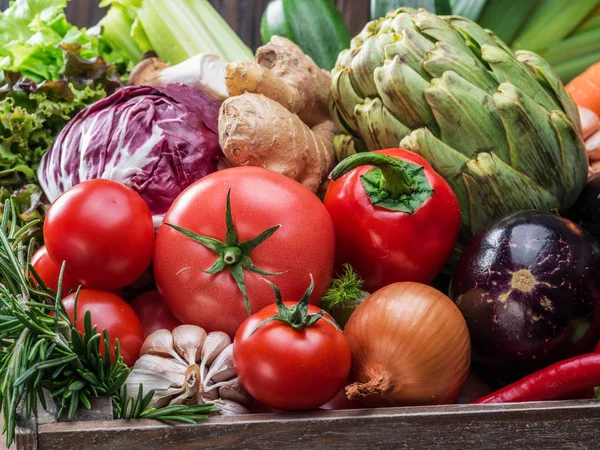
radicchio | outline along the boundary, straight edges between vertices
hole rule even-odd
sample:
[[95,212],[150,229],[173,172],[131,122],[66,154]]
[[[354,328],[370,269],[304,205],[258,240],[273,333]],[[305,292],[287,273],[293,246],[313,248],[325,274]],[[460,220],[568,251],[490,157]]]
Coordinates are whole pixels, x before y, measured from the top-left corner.
[[64,192],[82,181],[99,178],[110,179],[132,187],[142,196],[152,211],[155,226],[159,225],[164,215],[180,192],[195,181],[217,170],[217,164],[221,153],[218,141],[218,113],[221,104],[198,90],[178,84],[170,84],[156,87],[126,87],[83,110],[70,121],[57,137],[48,153],[43,158],[38,170],[39,181],[48,199],[52,202]]

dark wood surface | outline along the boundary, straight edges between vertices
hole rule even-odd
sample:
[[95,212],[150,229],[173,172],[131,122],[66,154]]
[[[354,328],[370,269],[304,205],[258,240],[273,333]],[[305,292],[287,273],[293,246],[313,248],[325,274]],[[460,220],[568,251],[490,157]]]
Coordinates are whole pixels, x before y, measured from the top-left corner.
[[[247,44],[254,49],[260,45],[260,23],[263,11],[269,0],[208,0],[213,5]],[[98,8],[99,0],[71,0],[68,6],[67,13],[70,21],[79,26],[90,26],[95,24],[102,18],[105,10]],[[357,34],[368,20],[369,10],[369,0],[334,0],[342,12],[350,30],[351,35]],[[9,5],[9,0],[0,0],[0,10],[4,9]]]
[[37,447],[19,447],[28,450],[59,450],[82,449],[141,450],[162,449],[166,450],[217,449],[305,449],[309,448],[346,449],[390,449],[394,448],[460,450],[499,449],[600,449],[600,402],[591,400],[495,405],[459,405],[300,413],[282,415],[260,414],[245,416],[213,418],[195,426],[187,425],[170,426],[153,421],[102,421],[38,424]]

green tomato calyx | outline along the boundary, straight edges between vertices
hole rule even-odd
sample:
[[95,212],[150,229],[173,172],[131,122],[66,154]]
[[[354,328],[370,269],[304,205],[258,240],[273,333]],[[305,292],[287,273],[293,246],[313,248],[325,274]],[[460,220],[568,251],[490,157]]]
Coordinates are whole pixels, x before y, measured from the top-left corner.
[[191,231],[173,224],[165,223],[164,225],[171,227],[185,236],[204,246],[217,254],[217,258],[212,266],[203,272],[213,275],[228,268],[238,287],[243,296],[247,313],[251,315],[251,309],[244,278],[244,269],[263,276],[273,276],[280,275],[287,272],[269,272],[254,265],[249,254],[257,247],[273,235],[282,225],[277,225],[267,229],[254,238],[240,243],[232,217],[230,195],[232,190],[229,189],[226,202],[226,238],[224,243],[214,238],[197,234]]
[[281,293],[277,286],[268,280],[264,280],[270,285],[274,292],[276,300],[276,304],[278,309],[278,314],[263,320],[251,334],[250,337],[257,331],[269,322],[276,321],[282,322],[295,330],[303,330],[312,326],[320,319],[324,320],[332,325],[341,332],[340,327],[332,320],[325,316],[325,311],[321,310],[315,314],[308,314],[309,299],[314,289],[314,280],[312,274],[310,276],[311,282],[307,290],[297,304],[287,307],[283,302]]
[[336,180],[352,170],[367,165],[375,167],[360,177],[366,193],[372,204],[390,210],[404,212],[409,214],[413,213],[435,193],[425,175],[423,166],[402,159],[371,152],[362,152],[351,156],[341,161],[331,174],[330,179]]

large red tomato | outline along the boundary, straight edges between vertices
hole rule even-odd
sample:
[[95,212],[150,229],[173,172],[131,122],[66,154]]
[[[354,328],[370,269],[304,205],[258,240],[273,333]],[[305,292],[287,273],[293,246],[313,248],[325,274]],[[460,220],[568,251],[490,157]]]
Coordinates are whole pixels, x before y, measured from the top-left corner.
[[[333,399],[344,386],[349,374],[351,363],[351,355],[349,345],[341,331],[333,323],[333,319],[326,313],[314,323],[302,329],[296,329],[285,321],[273,320],[260,326],[263,321],[277,315],[288,316],[294,326],[302,321],[293,321],[295,315],[290,309],[282,314],[281,305],[269,305],[243,322],[236,334],[233,349],[234,365],[241,384],[258,401],[274,408],[286,410],[304,410],[315,409]],[[317,306],[308,305],[307,315],[314,315],[321,311]],[[297,304],[291,302],[284,302],[285,307],[289,308]],[[301,311],[302,307],[298,306],[296,312]]]
[[161,329],[166,329],[170,331],[182,324],[173,315],[164,302],[158,291],[154,290],[143,294],[134,299],[130,304],[140,320],[146,337],[155,331]]
[[51,206],[47,214],[44,225],[44,239],[49,254],[53,261],[59,265],[66,261],[66,269],[72,277],[88,288],[111,290],[121,288],[135,281],[149,265],[152,259],[154,240],[154,229],[151,212],[142,198],[130,188],[111,180],[97,179],[78,184],[59,197]]
[[[58,279],[59,281],[61,267],[54,263],[48,254],[46,247],[42,246],[33,256],[31,259],[31,263],[37,273],[47,286],[55,292],[58,290]],[[71,291],[77,289],[79,285],[65,270],[62,281],[62,290],[61,294],[65,295]]]
[[[80,332],[84,333],[84,316],[86,311],[90,311],[93,326],[97,326],[97,332],[101,334],[105,328],[110,338],[111,358],[114,358],[115,339],[119,339],[120,350],[125,364],[132,366],[139,357],[139,353],[144,340],[144,332],[139,319],[131,307],[122,299],[111,292],[87,289],[82,289],[79,294],[77,305],[77,320],[76,327]],[[63,304],[72,321],[74,316],[74,303],[76,292],[63,299]],[[104,343],[101,339],[100,350],[104,355]]]
[[[244,297],[232,273],[243,279],[251,311],[255,312],[273,302],[273,294],[263,277],[276,283],[287,298],[298,298],[303,294],[309,274],[314,275],[315,289],[311,301],[317,305],[330,282],[333,268],[334,248],[334,233],[332,221],[325,207],[314,194],[300,184],[282,175],[257,167],[238,167],[219,171],[203,178],[186,189],[174,202],[157,234],[154,267],[157,286],[165,302],[177,318],[184,323],[199,325],[209,331],[224,331],[233,337],[238,327],[248,315]],[[234,245],[234,234],[230,233],[230,245],[225,245],[224,251],[215,251],[165,224],[170,224],[208,238],[208,244],[217,250],[227,242],[226,211],[229,190],[231,198],[231,214],[239,243]],[[242,243],[256,238],[268,229],[273,233],[257,246]],[[264,271],[271,272],[286,272],[279,275],[265,275]],[[212,267],[214,274],[206,273]]]

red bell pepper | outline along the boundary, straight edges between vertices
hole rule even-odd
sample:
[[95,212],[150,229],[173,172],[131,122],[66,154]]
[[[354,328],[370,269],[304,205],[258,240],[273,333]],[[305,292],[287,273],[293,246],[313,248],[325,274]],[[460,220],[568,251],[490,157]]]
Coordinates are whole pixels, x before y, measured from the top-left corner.
[[388,149],[379,151],[360,153],[343,160],[332,172],[331,179],[325,198],[325,204],[333,220],[336,234],[336,264],[339,271],[346,262],[352,265],[364,281],[364,289],[371,292],[394,282],[407,281],[430,283],[444,267],[457,241],[461,223],[461,215],[458,201],[447,182],[419,155],[402,149]]

